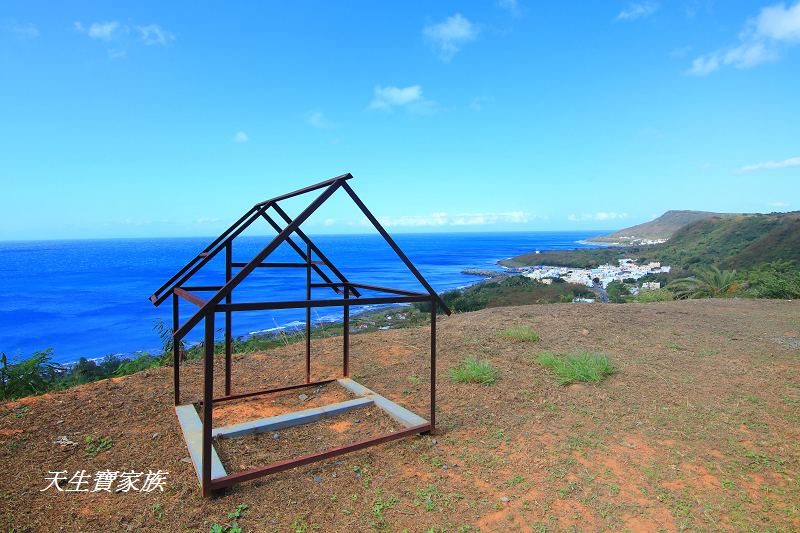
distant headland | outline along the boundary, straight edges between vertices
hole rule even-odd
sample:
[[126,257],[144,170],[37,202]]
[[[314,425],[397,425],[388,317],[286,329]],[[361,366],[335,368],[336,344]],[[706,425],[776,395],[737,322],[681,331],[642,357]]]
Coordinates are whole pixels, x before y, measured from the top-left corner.
[[587,243],[599,243],[622,246],[639,245],[660,244],[666,241],[679,230],[692,223],[702,220],[713,218],[722,218],[739,216],[739,214],[686,210],[671,210],[648,222],[620,230],[608,235],[591,238],[586,240]]
[[692,269],[704,265],[730,269],[745,270],[773,261],[800,261],[800,211],[781,213],[752,214],[716,213],[696,211],[670,211],[650,222],[618,231],[609,235],[591,239],[591,242],[609,244],[609,247],[563,251],[530,252],[498,262],[505,267],[521,267],[535,265],[565,266],[592,268],[604,263],[615,263],[620,259],[631,257],[641,261],[657,261],[683,269]]

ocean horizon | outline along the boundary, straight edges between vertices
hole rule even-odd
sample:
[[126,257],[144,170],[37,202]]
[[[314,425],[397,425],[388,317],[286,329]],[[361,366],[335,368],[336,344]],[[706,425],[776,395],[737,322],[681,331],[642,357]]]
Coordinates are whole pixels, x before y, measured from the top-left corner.
[[[27,358],[35,352],[52,347],[54,362],[69,363],[83,357],[91,359],[111,354],[126,356],[160,350],[160,340],[153,327],[159,319],[171,325],[171,306],[168,301],[156,309],[147,298],[210,242],[214,237],[177,237],[27,241],[0,241],[0,274],[4,279],[0,303],[0,349],[10,360]],[[601,231],[543,231],[535,232],[465,233],[398,233],[392,237],[438,293],[480,281],[478,276],[462,274],[463,269],[501,269],[496,262],[525,252],[597,247],[580,241],[605,233]],[[314,242],[351,281],[414,290],[421,286],[379,235],[312,235]],[[305,299],[305,269],[258,269],[233,292],[238,301]],[[282,328],[303,326],[305,309],[236,313],[233,323],[233,336],[245,336]],[[272,236],[243,236],[234,241],[234,261],[247,262],[271,240]],[[224,254],[220,254],[192,279],[191,285],[224,283]],[[313,323],[337,321],[341,318],[341,308],[319,308],[311,310]],[[297,261],[298,255],[285,244],[270,257],[271,261]],[[197,308],[181,300],[181,322],[187,319]],[[187,336],[188,343],[202,338],[202,325]],[[315,289],[315,296],[328,289]]]

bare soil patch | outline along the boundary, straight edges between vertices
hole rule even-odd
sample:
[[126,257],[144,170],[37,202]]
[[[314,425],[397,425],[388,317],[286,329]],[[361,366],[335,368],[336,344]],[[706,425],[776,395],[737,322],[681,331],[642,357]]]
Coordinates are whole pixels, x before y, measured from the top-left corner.
[[[800,351],[774,339],[799,336],[800,301],[700,300],[647,304],[605,305],[561,304],[489,309],[440,319],[439,329],[438,430],[434,436],[412,437],[239,485],[212,499],[203,500],[172,406],[171,368],[158,369],[0,406],[0,527],[20,531],[205,531],[243,503],[250,506],[238,521],[245,531],[470,531],[558,531],[799,530],[800,521]],[[357,381],[426,417],[428,405],[427,328],[353,335],[352,368]],[[270,433],[220,445],[224,461],[236,469],[344,443],[391,429],[391,419],[359,409],[311,426],[287,429],[275,440]],[[89,493],[41,492],[49,469],[94,472],[101,470],[169,470],[167,489],[162,493]],[[235,393],[298,382],[304,378],[302,343],[259,354],[234,356]],[[563,386],[534,360],[538,351],[569,352],[579,349],[606,353],[619,371],[597,385]],[[336,387],[324,388],[301,401],[297,390],[275,399],[241,402],[214,410],[227,423],[338,401]],[[494,386],[454,383],[447,372],[471,355],[488,360],[502,373]],[[341,365],[341,338],[315,340],[313,379],[336,377]],[[513,325],[532,326],[542,337],[537,343],[515,343],[496,334]],[[200,365],[185,366],[183,392],[186,399],[200,399]],[[111,447],[92,456],[85,449],[84,436],[110,437]],[[222,391],[221,361],[217,361],[216,386]]]

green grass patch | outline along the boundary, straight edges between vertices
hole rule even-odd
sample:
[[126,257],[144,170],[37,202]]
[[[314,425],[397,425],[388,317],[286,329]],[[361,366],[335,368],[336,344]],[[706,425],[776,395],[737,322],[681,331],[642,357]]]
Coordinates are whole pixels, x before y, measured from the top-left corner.
[[540,335],[529,326],[513,326],[503,330],[498,333],[499,337],[511,340],[515,342],[536,342],[540,340]]
[[537,362],[553,371],[559,379],[560,384],[564,385],[576,382],[599,382],[606,376],[613,374],[617,371],[605,354],[585,351],[577,351],[570,354],[565,354],[549,352],[541,352],[537,357]]
[[100,453],[109,449],[113,446],[113,440],[109,437],[99,437],[92,435],[86,435],[84,439],[86,445],[85,450],[86,454],[93,457]]
[[450,370],[451,379],[460,383],[477,383],[485,385],[491,385],[495,383],[500,371],[493,367],[488,360],[479,360],[471,356],[469,356],[458,366]]

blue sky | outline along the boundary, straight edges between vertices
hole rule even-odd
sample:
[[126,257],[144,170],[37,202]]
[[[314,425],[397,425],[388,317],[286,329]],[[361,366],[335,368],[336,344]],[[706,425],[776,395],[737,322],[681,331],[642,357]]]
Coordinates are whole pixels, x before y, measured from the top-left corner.
[[[345,172],[354,173],[353,187],[393,232],[615,229],[644,221],[669,209],[762,212],[800,209],[800,2],[540,2],[507,0],[472,2],[105,2],[4,1],[0,10],[0,239],[215,235],[256,201]],[[310,220],[309,232],[364,232],[360,214],[341,197]]]

